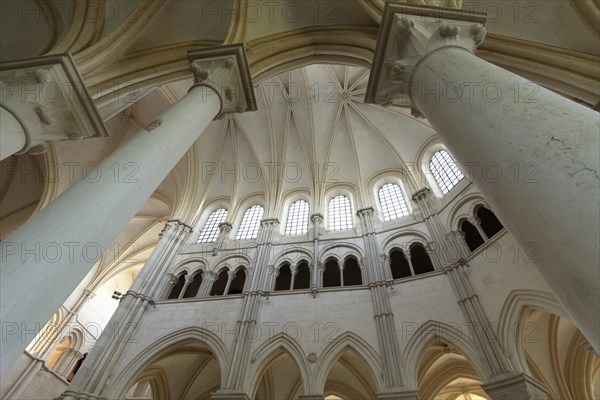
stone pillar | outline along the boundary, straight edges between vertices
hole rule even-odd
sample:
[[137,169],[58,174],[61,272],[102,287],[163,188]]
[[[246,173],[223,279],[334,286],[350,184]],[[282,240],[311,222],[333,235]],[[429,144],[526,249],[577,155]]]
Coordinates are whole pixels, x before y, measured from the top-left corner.
[[67,348],[61,355],[52,369],[59,375],[66,379],[75,366],[78,360],[80,360],[84,355],[72,348]]
[[167,283],[164,288],[156,297],[157,300],[160,300],[167,299],[175,286],[178,282],[178,278],[172,273],[168,273],[167,276]]
[[[154,173],[162,172],[162,168],[151,166],[174,161],[166,170],[166,175],[178,159],[169,153],[183,154],[217,113],[241,112],[256,109],[243,45],[232,45],[191,52],[189,55],[194,73],[198,82],[183,100],[162,116],[163,123],[147,135],[143,133],[142,141],[133,149],[128,150],[134,152],[130,160],[136,156]],[[68,391],[61,396],[66,399],[77,399],[91,394],[101,396],[111,372],[112,367],[116,364],[127,342],[124,338],[134,336],[135,329],[148,305],[154,305],[153,298],[163,286],[166,272],[165,266],[172,261],[180,247],[187,240],[192,228],[178,221],[169,221],[172,226],[163,235],[159,244],[120,303],[109,324],[116,324],[116,329],[106,329],[94,349],[84,363]],[[164,177],[149,176],[145,170],[144,177],[149,183],[139,178],[144,188],[159,184]],[[128,192],[138,189],[135,185],[125,194],[126,200],[117,202],[114,207],[121,207],[132,200],[126,196],[137,197]],[[239,96],[234,95],[233,88],[237,89]],[[160,131],[162,136],[154,135],[155,131]],[[156,159],[160,159],[162,163],[156,163]],[[177,121],[171,121],[175,116]],[[137,135],[130,142],[136,140]]]
[[33,154],[46,152],[46,142],[108,136],[107,132],[82,79],[70,55],[66,53],[30,59],[0,63],[0,161],[13,154],[20,154],[28,151]]
[[316,394],[306,394],[308,395],[303,395],[299,396],[299,400],[323,400],[324,398],[325,397],[321,394],[322,395]]
[[223,244],[224,242],[232,228],[231,224],[227,222],[222,222],[224,223],[219,224],[218,229],[219,227],[219,234],[216,241],[214,245],[213,255],[216,256],[221,248],[222,250]]
[[[82,280],[114,239],[149,197],[196,139],[203,130],[219,112],[220,103],[215,91],[205,86],[196,86],[175,106],[161,116],[159,126],[153,130],[142,131],[100,163],[98,167],[99,181],[81,180],[73,185],[1,243],[2,256],[4,264],[0,271],[1,297],[3,306],[1,310],[2,321],[10,321],[21,333],[31,330],[39,330]],[[18,334],[9,336],[2,343],[2,373],[24,349],[26,342]],[[137,175],[131,180],[115,181],[114,176],[108,173],[110,166],[132,163],[137,166]],[[44,251],[47,247],[55,250],[52,256],[46,256]]]
[[[533,243],[537,246],[537,265],[577,327],[581,330],[596,351],[600,351],[600,246],[600,215],[596,212],[584,212],[580,210],[596,210],[600,202],[599,177],[600,120],[598,113],[475,56],[473,51],[485,38],[485,15],[479,13],[387,3],[382,20],[366,101],[387,104],[409,101],[413,108],[413,114],[425,116],[506,226],[522,246]],[[488,180],[487,168],[491,165],[495,174]]]
[[525,374],[520,374],[509,378],[496,381],[489,382],[482,385],[482,389],[490,396],[491,400],[548,400],[548,388],[536,380]]
[[319,238],[321,234],[322,230],[323,219],[323,215],[318,213],[310,215],[310,219],[313,224],[313,261],[310,267],[311,277],[311,291],[314,298],[317,294],[320,287],[322,287],[322,271],[324,267],[320,262]]
[[232,281],[235,277],[235,271],[229,271],[227,272],[228,278],[225,289],[224,290],[223,295],[227,295]]
[[373,306],[374,317],[380,351],[383,361],[382,369],[385,387],[394,390],[403,386],[403,377],[400,363],[401,355],[399,348],[397,332],[395,326],[394,317],[388,295],[388,274],[383,270],[387,266],[380,262],[377,241],[373,227],[374,208],[367,208],[358,210],[357,214],[361,222],[366,259],[361,260],[362,264],[366,264],[367,273],[364,278],[368,280]]
[[294,288],[295,280],[298,270],[297,265],[295,265],[290,267],[291,275],[290,286],[290,290],[293,290]]
[[27,140],[24,127],[16,117],[16,116],[0,104],[0,161],[20,151],[25,147]]
[[488,238],[481,226],[481,221],[478,217],[474,216],[473,216],[468,219],[468,220],[476,229],[483,240],[485,242]]
[[387,254],[379,254],[380,263],[383,267],[382,276],[385,281],[392,280],[393,280],[393,275],[391,269],[391,260],[389,255]]
[[505,376],[512,373],[512,367],[506,355],[501,347],[497,336],[495,330],[483,308],[466,272],[467,264],[463,260],[444,269],[456,296],[459,305],[466,319],[471,325],[474,342],[480,350],[482,361],[486,363],[495,376]]
[[425,186],[413,195],[413,200],[418,204],[425,222],[435,245],[435,254],[432,258],[432,253],[429,253],[436,268],[439,269],[453,262],[456,262],[460,257],[459,253],[447,236],[446,231],[440,219],[439,214],[432,201],[431,196],[431,190]]
[[206,272],[202,272],[202,280],[203,278],[197,297],[205,297],[209,296],[212,288],[213,284],[217,277],[216,273],[212,271],[204,271]]
[[100,397],[105,384],[113,372],[113,367],[117,363],[123,349],[135,335],[135,330],[147,307],[154,304],[153,297],[161,292],[166,274],[166,266],[170,264],[176,255],[179,249],[186,241],[191,231],[191,227],[176,220],[168,221],[157,246],[127,292],[123,297],[108,324],[109,329],[105,329],[76,375],[68,390],[60,397],[66,399],[81,399],[91,393]]
[[193,282],[194,278],[195,277],[190,276],[190,274],[187,274],[184,279],[185,281],[185,282],[180,293],[179,294],[178,299],[182,299],[184,296],[186,292],[189,285]]
[[452,231],[447,234],[447,237],[450,244],[450,247],[456,250],[458,257],[458,259],[465,258],[470,254],[470,250],[464,238],[464,233],[460,230],[455,230],[457,231]]
[[262,219],[257,238],[257,251],[253,266],[253,273],[247,278],[246,287],[250,289],[244,292],[244,300],[236,325],[236,334],[227,367],[222,370],[227,374],[224,385],[220,388],[225,391],[241,392],[250,362],[251,341],[246,339],[254,336],[262,299],[270,289],[270,285],[268,262],[271,257],[273,235],[278,231],[279,221],[274,218]]

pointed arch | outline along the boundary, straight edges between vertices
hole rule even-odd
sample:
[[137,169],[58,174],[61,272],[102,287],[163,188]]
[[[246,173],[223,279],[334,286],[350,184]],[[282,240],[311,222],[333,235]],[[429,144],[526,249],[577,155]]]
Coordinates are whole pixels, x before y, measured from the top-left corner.
[[149,381],[154,399],[165,399],[169,398],[169,394],[168,381],[167,376],[163,368],[159,367],[154,367],[147,370],[139,377],[135,383],[141,382],[145,380]]
[[311,371],[307,362],[307,358],[302,348],[299,343],[286,333],[282,332],[275,335],[258,346],[251,356],[252,366],[246,377],[244,386],[245,392],[254,394],[258,388],[263,374],[268,368],[271,363],[285,352],[292,358],[299,370],[304,389],[304,393],[309,393],[309,385],[311,381]]
[[384,390],[384,385],[382,379],[382,369],[381,358],[377,351],[364,339],[352,332],[346,331],[338,336],[323,350],[314,367],[314,374],[310,389],[313,391],[307,393],[321,393],[324,389],[329,372],[334,363],[341,357],[346,350],[351,349],[362,359],[369,368],[370,375],[375,385],[375,389],[378,393]]
[[438,340],[451,345],[460,351],[477,372],[483,381],[487,381],[492,377],[492,373],[490,369],[480,357],[480,353],[476,347],[471,343],[472,340],[456,328],[439,321],[429,320],[420,326],[411,337],[404,350],[402,358],[402,362],[405,372],[405,383],[408,387],[416,389],[417,385],[419,362],[425,349],[434,341]]
[[529,309],[534,308],[556,315],[569,320],[569,317],[558,301],[552,294],[542,291],[522,289],[518,289],[510,292],[505,301],[499,316],[498,322],[498,330],[497,334],[504,350],[509,353],[510,359],[514,360],[513,365],[514,368],[520,368],[520,372],[531,373],[523,349],[522,345],[524,339],[522,329]]
[[124,398],[125,393],[136,381],[145,368],[150,365],[158,359],[166,355],[178,347],[191,344],[199,344],[206,345],[210,351],[214,354],[219,366],[221,373],[221,385],[223,385],[226,374],[223,373],[223,369],[227,362],[228,352],[224,342],[212,331],[199,327],[188,327],[186,328],[172,332],[156,340],[144,349],[121,369],[115,372],[115,380],[111,388],[107,391],[106,398]]

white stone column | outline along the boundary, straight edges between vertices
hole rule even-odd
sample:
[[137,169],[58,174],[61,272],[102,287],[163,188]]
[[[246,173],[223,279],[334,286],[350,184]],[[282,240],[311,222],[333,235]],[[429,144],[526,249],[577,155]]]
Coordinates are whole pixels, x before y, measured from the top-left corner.
[[473,52],[485,37],[485,15],[451,10],[431,10],[420,7],[388,4],[382,22],[378,44],[366,101],[390,104],[408,97],[414,109],[413,114],[425,116],[509,230],[523,246],[533,246],[537,250],[532,257],[568,313],[596,351],[600,351],[600,252],[600,221],[598,211],[600,189],[598,177],[600,120],[598,113],[475,56]]
[[[144,203],[220,110],[219,98],[213,90],[205,86],[197,86],[175,106],[160,117],[161,125],[153,130],[142,131],[100,163],[98,169],[99,181],[80,180],[1,243],[4,266],[0,271],[1,299],[3,306],[0,311],[3,323],[15,324],[17,333],[9,336],[2,343],[2,373],[24,349],[28,338],[20,336],[26,330],[39,330],[52,314],[78,285],[112,241]],[[133,178],[115,180],[115,176],[108,171],[112,165],[135,165],[137,173]]]
[[185,276],[185,282],[179,295],[178,298],[179,299],[183,298],[186,292],[189,285],[190,284],[193,282],[194,278],[188,274],[188,275]]
[[27,140],[24,128],[13,113],[12,113],[4,107],[0,105],[0,161],[22,150],[26,145]]
[[[255,108],[243,46],[237,45],[210,49],[190,55],[193,69],[199,82],[174,106],[163,114],[147,128],[137,134],[99,164],[97,181],[81,180],[73,185],[1,243],[2,267],[0,271],[1,307],[0,312],[4,339],[1,344],[1,375],[14,362],[30,340],[26,335],[39,331],[82,280],[113,240],[144,203],[219,112],[237,112]],[[133,165],[137,173],[133,176],[115,178],[112,167],[122,168],[126,165]]]

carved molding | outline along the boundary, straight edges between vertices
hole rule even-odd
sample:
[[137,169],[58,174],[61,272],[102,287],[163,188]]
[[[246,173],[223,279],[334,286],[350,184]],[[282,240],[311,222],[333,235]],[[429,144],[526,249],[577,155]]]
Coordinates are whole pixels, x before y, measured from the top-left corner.
[[244,44],[237,44],[199,50],[188,50],[188,56],[195,79],[197,85],[207,86],[214,90],[219,96],[221,101],[221,109],[220,116],[224,113],[239,113],[249,111],[256,111],[257,107],[246,55]]
[[[486,35],[484,26],[487,18],[485,14],[452,9],[392,3],[387,3],[384,12],[379,32],[377,45],[365,98],[365,102],[389,106],[393,105],[404,106],[412,104],[410,96],[413,91],[412,78],[414,71],[424,57],[438,50],[449,47],[458,47],[473,52],[483,41]],[[416,117],[422,117],[421,112],[413,107],[411,113]]]
[[88,92],[86,86],[69,54],[60,54],[29,59],[0,63],[0,104],[19,120],[27,137],[26,145],[19,153],[30,151],[39,154],[46,151],[46,142],[108,136],[106,129]]

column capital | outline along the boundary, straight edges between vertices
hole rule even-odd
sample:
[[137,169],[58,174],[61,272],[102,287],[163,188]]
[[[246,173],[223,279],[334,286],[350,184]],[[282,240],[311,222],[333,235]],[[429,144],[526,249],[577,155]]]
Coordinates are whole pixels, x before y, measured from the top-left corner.
[[374,103],[386,106],[392,105],[403,106],[414,105],[410,98],[414,89],[412,85],[413,72],[423,58],[437,50],[448,47],[458,47],[473,52],[484,40],[486,33],[484,26],[487,19],[486,14],[470,11],[388,2],[385,7],[379,31],[377,44],[365,99],[365,103]]
[[428,199],[429,195],[430,195],[431,191],[428,187],[423,187],[414,193],[412,197],[417,202]]
[[168,273],[167,276],[169,284],[172,286],[176,285],[178,282],[178,278],[172,273]]
[[220,223],[218,226],[220,232],[225,234],[229,233],[232,229],[232,224],[228,222],[222,222],[224,223]]
[[310,217],[311,222],[313,222],[313,224],[320,224],[323,220],[324,218],[322,214],[316,213],[318,214],[312,214]]
[[219,95],[221,102],[221,110],[219,115],[226,113],[236,113],[250,111],[256,111],[257,107],[246,56],[244,44],[234,44],[198,50],[188,50],[188,56],[195,79],[196,85],[207,86],[214,90]]
[[483,390],[490,396],[492,400],[547,400],[548,398],[547,394],[548,388],[544,385],[526,374],[521,374],[519,375],[511,376],[507,378],[495,380],[481,385]]
[[278,219],[276,218],[268,218],[260,221],[260,225],[265,228],[271,228],[275,227],[276,228],[279,224],[280,223]]
[[365,207],[367,208],[363,208],[357,211],[357,215],[362,218],[372,216],[374,213],[374,208],[372,207]]
[[35,155],[46,151],[46,142],[109,136],[104,125],[70,54],[60,54],[0,63],[0,104],[21,123],[26,139],[25,145],[16,154],[21,154],[28,151]]
[[166,220],[165,225],[159,234],[160,239],[168,233],[177,234],[177,231],[182,232],[185,234],[189,234],[193,228],[190,226],[177,219]]
[[202,272],[202,276],[203,280],[211,282],[216,278],[216,273],[212,271],[204,271],[206,272]]

